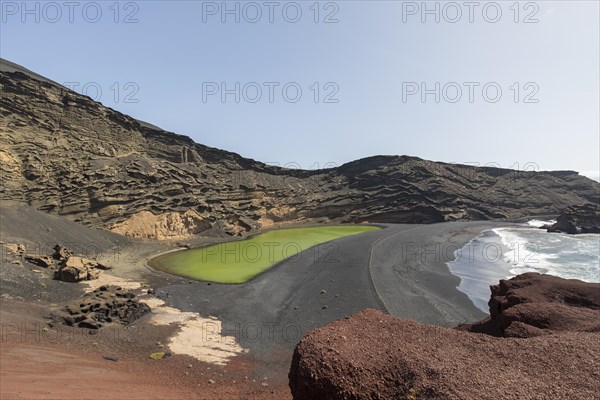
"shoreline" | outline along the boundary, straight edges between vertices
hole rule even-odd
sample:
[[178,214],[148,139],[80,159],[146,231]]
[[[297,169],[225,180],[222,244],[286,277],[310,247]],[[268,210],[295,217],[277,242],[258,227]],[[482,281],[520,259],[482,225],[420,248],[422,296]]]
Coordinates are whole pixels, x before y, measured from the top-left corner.
[[512,226],[512,223],[481,221],[476,222],[450,222],[418,226],[410,230],[394,232],[383,239],[376,250],[372,265],[375,285],[392,315],[440,326],[455,326],[467,322],[473,322],[484,318],[488,315],[477,308],[465,293],[457,290],[462,278],[452,273],[447,263],[455,259],[454,249],[460,249],[484,230],[502,226]]
[[[304,227],[300,226],[281,228],[270,228],[242,238],[232,238],[232,240],[215,243],[206,243],[196,247],[189,248],[183,247],[167,251],[148,257],[144,262],[145,267],[157,272],[178,278],[196,281],[197,282],[208,282],[226,285],[242,285],[248,283],[277,268],[282,264],[295,257],[299,256],[300,253],[312,251],[320,246],[333,242],[344,237],[337,238],[314,244],[287,258],[277,261],[262,271],[252,277],[246,281],[238,283],[233,283],[217,282],[206,280],[199,280],[195,278],[187,276],[175,274],[156,267],[151,266],[150,262],[164,255],[179,251],[188,251],[197,250],[217,245],[231,243],[243,242],[251,239],[256,236],[275,230],[290,229],[313,228],[318,227],[361,226],[373,226],[379,228],[379,230],[385,230],[388,226],[384,224],[372,224],[362,223],[352,224],[321,224],[320,225],[308,224]],[[366,232],[358,232],[353,235],[365,233]],[[291,241],[287,243],[296,243]]]

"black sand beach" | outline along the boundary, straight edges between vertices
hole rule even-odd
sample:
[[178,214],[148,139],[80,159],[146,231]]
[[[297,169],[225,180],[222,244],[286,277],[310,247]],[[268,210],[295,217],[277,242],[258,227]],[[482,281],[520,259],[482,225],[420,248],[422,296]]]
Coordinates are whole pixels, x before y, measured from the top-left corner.
[[[484,229],[508,224],[488,222],[463,222],[429,225],[387,224],[385,229],[339,239],[304,252],[297,258],[285,261],[248,283],[237,285],[228,285],[192,281],[177,278],[174,283],[157,288],[157,296],[181,310],[197,312],[204,316],[213,316],[223,322],[223,334],[234,336],[241,346],[250,350],[250,354],[268,363],[288,364],[294,346],[307,331],[370,307],[402,317],[444,326],[455,326],[461,323],[477,321],[485,317],[464,294],[455,289],[461,281],[449,272],[445,262],[452,259],[453,253],[448,249],[447,256],[432,253],[422,260],[420,256],[411,257],[414,243],[434,249],[447,244],[449,249],[460,248]],[[402,253],[408,249],[411,256]]]

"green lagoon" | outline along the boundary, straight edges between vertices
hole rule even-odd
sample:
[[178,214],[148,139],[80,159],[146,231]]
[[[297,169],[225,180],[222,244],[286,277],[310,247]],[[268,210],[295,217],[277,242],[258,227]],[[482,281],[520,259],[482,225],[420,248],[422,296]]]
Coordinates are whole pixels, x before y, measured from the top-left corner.
[[280,229],[268,231],[244,240],[217,244],[205,247],[168,253],[159,256],[150,260],[149,265],[154,268],[168,273],[196,280],[220,283],[244,283],[278,263],[314,246],[336,239],[347,236],[380,229],[376,226],[362,225],[344,225],[340,226],[330,226],[299,228]]

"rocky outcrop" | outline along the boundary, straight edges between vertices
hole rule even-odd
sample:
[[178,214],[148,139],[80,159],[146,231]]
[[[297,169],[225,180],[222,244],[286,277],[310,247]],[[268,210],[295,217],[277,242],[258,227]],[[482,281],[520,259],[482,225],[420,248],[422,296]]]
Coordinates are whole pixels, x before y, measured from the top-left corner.
[[102,270],[108,270],[112,267],[100,263],[95,260],[83,257],[75,256],[64,246],[58,244],[53,247],[54,252],[51,256],[32,254],[28,254],[24,256],[25,260],[37,266],[54,270],[54,279],[69,282],[77,282],[97,279]]
[[[591,284],[536,274],[525,274],[494,286],[490,306],[494,323],[503,337],[471,332],[461,329],[450,329],[427,325],[391,316],[370,309],[308,333],[296,347],[289,375],[289,383],[294,399],[330,400],[343,399],[481,399],[518,398],[553,399],[561,398],[578,399],[594,398],[600,390],[597,367],[600,360],[599,298],[600,284]],[[495,333],[490,331],[473,329],[478,332]]]
[[199,232],[205,234],[217,230],[233,235],[281,224],[313,222],[409,222],[414,223],[477,219],[511,219],[539,215],[556,215],[567,206],[600,202],[600,184],[571,171],[551,172],[529,172],[432,162],[409,156],[376,156],[356,161],[337,167],[312,171],[275,167],[193,142],[190,138],[167,132],[117,112],[13,64],[2,61],[0,65],[0,166],[4,182],[0,187],[0,199],[29,205],[43,211],[62,215],[90,226],[113,230],[137,237],[180,238]]
[[158,215],[148,211],[140,211],[127,220],[120,223],[116,224],[110,228],[111,231],[122,234],[126,236],[138,238],[165,239],[183,239],[203,232],[211,228],[212,226],[207,217],[203,217],[193,210],[189,210],[182,213],[174,212],[168,212]]
[[25,255],[25,260],[26,260],[31,263],[44,268],[55,268],[56,264],[54,259],[48,256],[29,255]]
[[148,305],[137,301],[135,294],[123,290],[122,288],[114,286],[103,286],[91,292],[63,307],[49,314],[48,318],[56,322],[63,322],[70,326],[77,326],[81,328],[94,329],[98,329],[107,324],[111,324],[118,323],[127,325],[148,313],[150,309]]
[[72,254],[68,249],[60,244],[58,244],[53,247],[54,252],[52,256],[53,259],[60,261],[64,261],[68,259]]
[[576,206],[571,206],[561,213],[556,222],[547,228],[548,232],[559,232],[571,234],[590,233],[595,233],[600,234],[600,206],[597,202],[596,204],[587,204]]
[[55,279],[67,282],[76,282],[93,280],[98,278],[100,271],[96,268],[98,263],[82,257],[71,256],[62,261],[54,276]]
[[526,273],[508,280],[501,280],[498,285],[491,286],[490,317],[478,323],[460,327],[472,332],[485,333],[490,335],[508,337],[530,337],[554,333],[559,331],[600,332],[600,284],[583,282],[575,279],[564,279],[549,275],[543,275],[536,273]]

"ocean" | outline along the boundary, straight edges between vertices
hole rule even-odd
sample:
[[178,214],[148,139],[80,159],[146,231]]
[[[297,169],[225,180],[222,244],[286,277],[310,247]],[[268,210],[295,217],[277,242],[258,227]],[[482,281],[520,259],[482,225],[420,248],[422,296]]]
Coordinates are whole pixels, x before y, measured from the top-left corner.
[[526,272],[536,272],[553,275],[569,279],[578,279],[589,282],[600,282],[600,235],[596,234],[571,235],[556,233],[548,233],[539,227],[556,221],[545,221],[533,220],[520,226],[505,228],[497,228],[484,231],[461,249],[454,252],[455,260],[447,263],[452,273],[462,279],[458,289],[466,294],[478,308],[489,314],[488,302],[490,297],[489,286],[497,284],[500,279],[507,279]]

